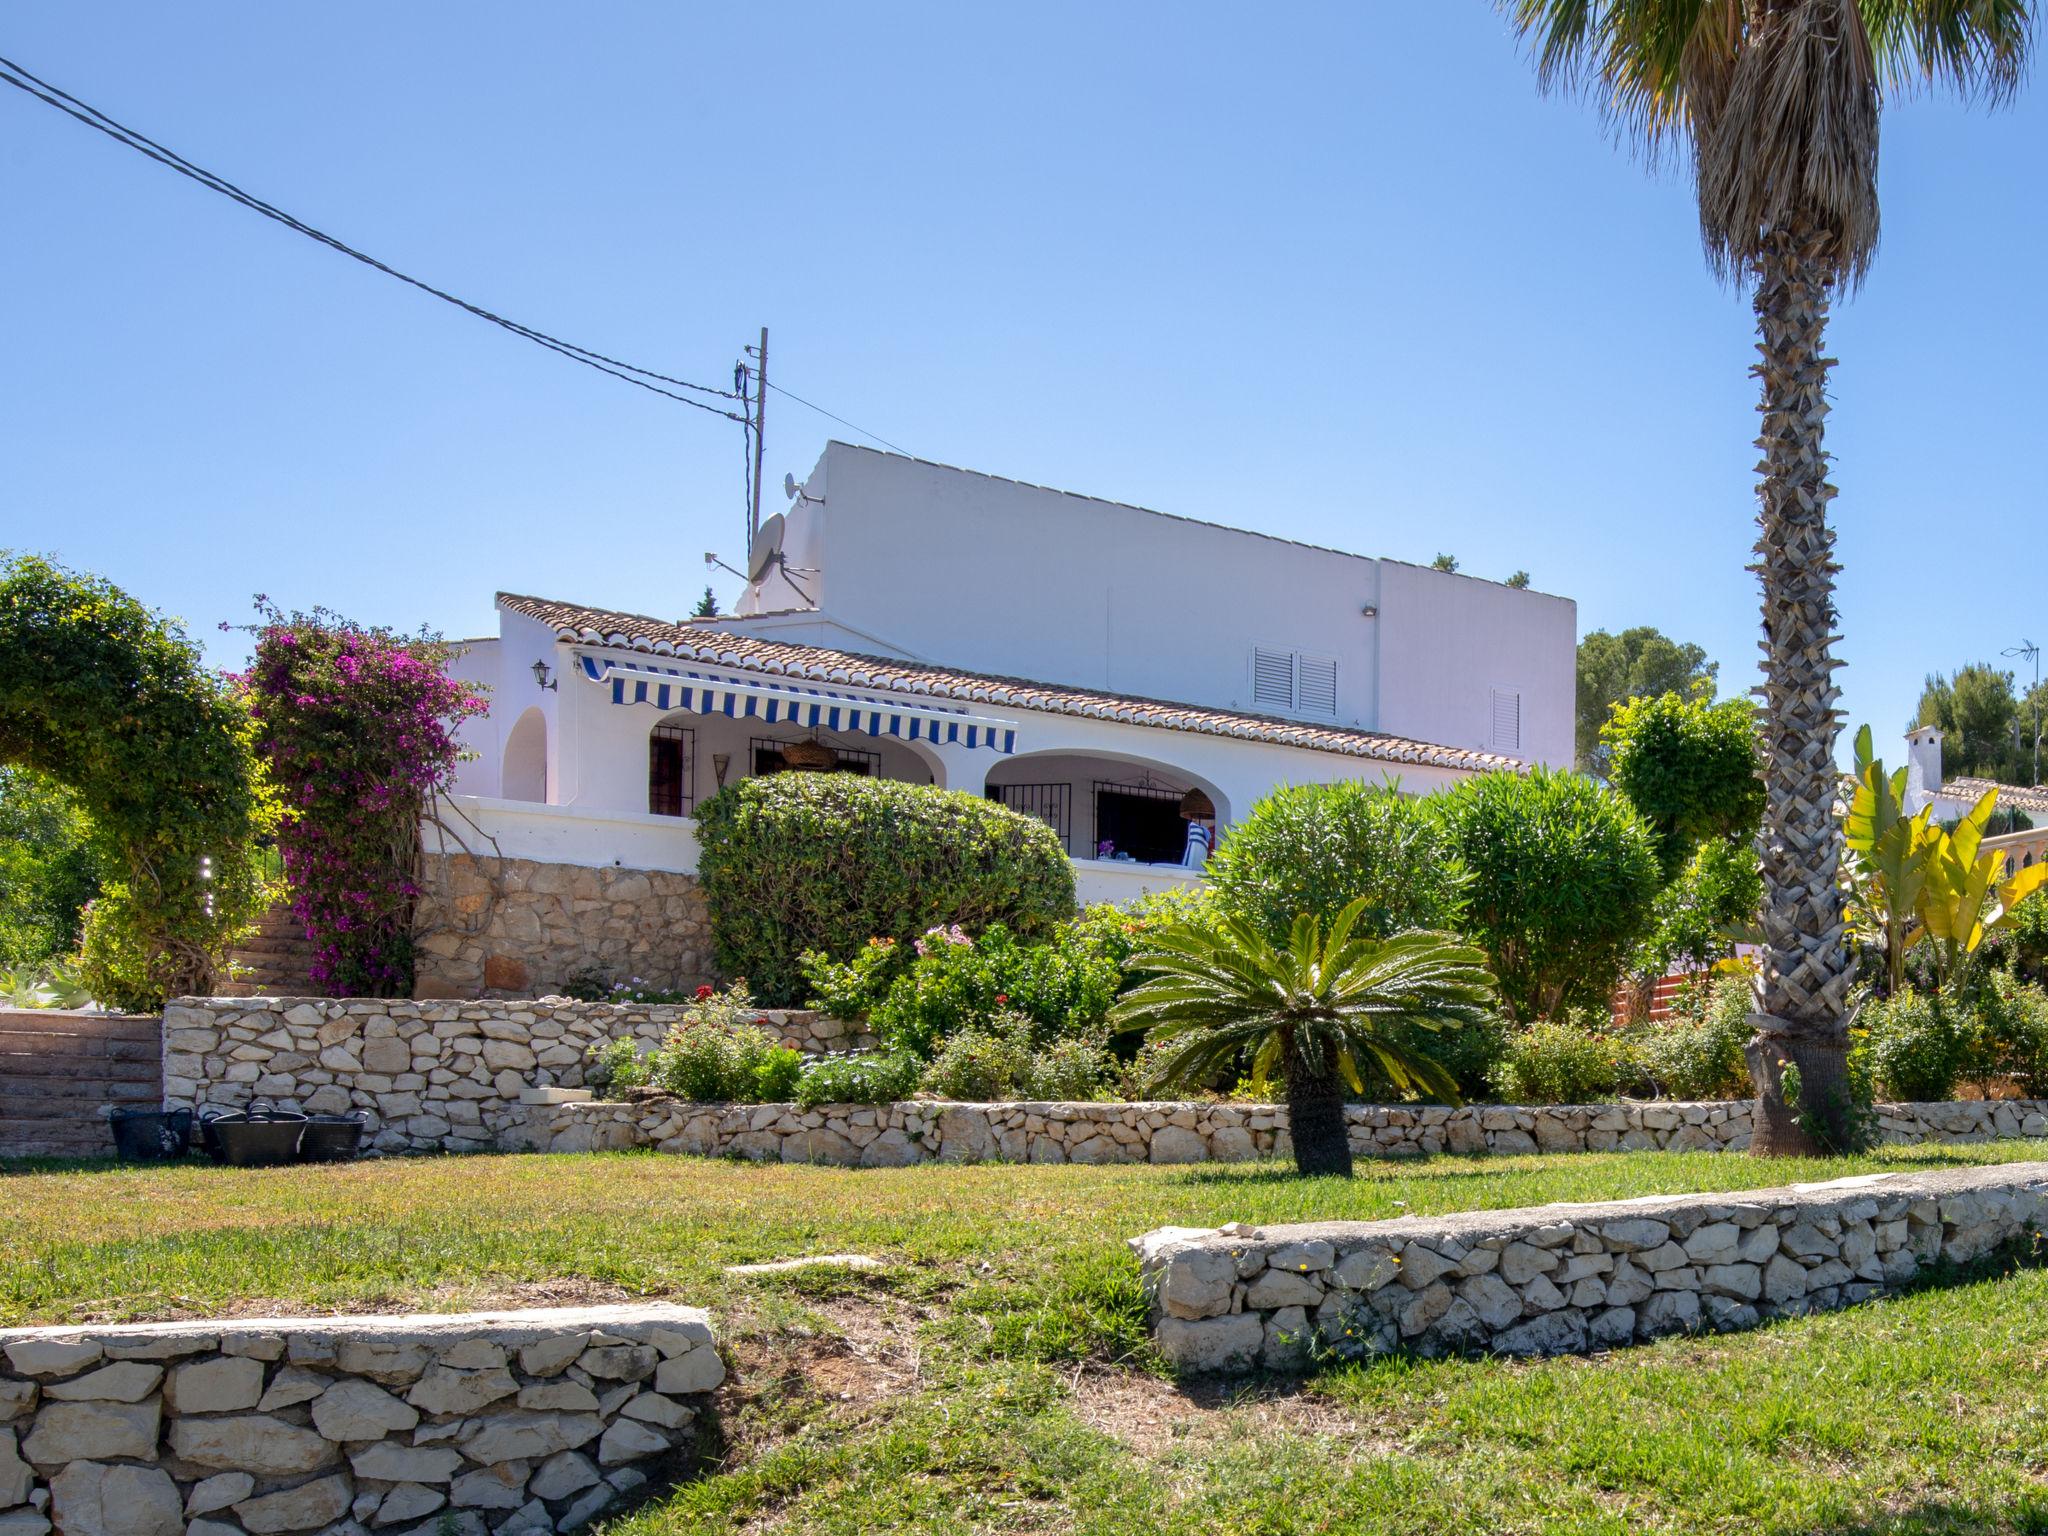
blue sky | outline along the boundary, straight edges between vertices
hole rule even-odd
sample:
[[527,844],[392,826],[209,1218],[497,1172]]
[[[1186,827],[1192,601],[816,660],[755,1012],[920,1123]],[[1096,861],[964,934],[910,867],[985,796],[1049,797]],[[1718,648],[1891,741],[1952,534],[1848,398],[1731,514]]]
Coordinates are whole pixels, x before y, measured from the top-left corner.
[[[596,349],[714,385],[764,322],[776,381],[924,457],[1374,554],[1426,561],[1437,552],[1577,598],[1581,631],[1646,623],[1710,648],[1730,692],[1754,672],[1751,317],[1704,269],[1683,176],[1645,173],[1582,103],[1545,97],[1490,6],[954,5],[78,5],[19,0],[0,23],[0,52],[259,194],[430,281]],[[253,593],[399,626],[486,633],[499,587],[672,616],[695,601],[708,547],[737,559],[743,532],[739,429],[589,373],[311,245],[10,91],[0,93],[0,335],[0,539],[104,574],[191,623],[228,664]],[[1923,677],[2048,634],[2042,431],[2048,103],[2038,88],[1997,115],[1923,98],[1888,110],[1881,175],[1887,232],[1873,278],[1833,325],[1846,708],[1894,744]],[[771,395],[768,480],[810,466],[834,424]]]

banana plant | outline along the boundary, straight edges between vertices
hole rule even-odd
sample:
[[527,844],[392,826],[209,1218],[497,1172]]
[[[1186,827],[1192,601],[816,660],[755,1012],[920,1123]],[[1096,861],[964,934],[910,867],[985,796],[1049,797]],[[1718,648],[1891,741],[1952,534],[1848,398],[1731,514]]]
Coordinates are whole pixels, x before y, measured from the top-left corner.
[[1932,806],[1911,817],[1903,811],[1908,771],[1903,767],[1888,775],[1882,762],[1873,756],[1871,729],[1865,724],[1855,739],[1855,788],[1844,824],[1845,841],[1853,857],[1854,911],[1882,939],[1886,955],[1889,989],[1894,996],[1903,989],[1906,954],[1917,940],[1916,925],[1941,830],[1932,825]]
[[2002,881],[1999,876],[2004,860],[1998,852],[1981,849],[1986,828],[1997,806],[1997,791],[1991,790],[1951,829],[1934,831],[1917,905],[1918,929],[1908,937],[1908,946],[1923,936],[1932,943],[1938,982],[1945,987],[1960,978],[1987,934],[2009,923],[2014,908],[2028,896],[2048,885],[2048,864],[2031,866]]

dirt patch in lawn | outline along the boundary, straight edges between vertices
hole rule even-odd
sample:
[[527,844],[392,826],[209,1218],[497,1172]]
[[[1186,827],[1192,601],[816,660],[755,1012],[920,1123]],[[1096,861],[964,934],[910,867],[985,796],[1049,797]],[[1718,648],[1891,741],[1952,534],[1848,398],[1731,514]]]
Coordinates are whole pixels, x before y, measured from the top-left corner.
[[1120,1441],[1135,1454],[1151,1460],[1190,1443],[1273,1433],[1340,1437],[1363,1454],[1388,1454],[1400,1448],[1397,1440],[1306,1383],[1282,1379],[1256,1382],[1198,1381],[1178,1383],[1135,1371],[1083,1370],[1071,1378],[1072,1412],[1085,1424]]

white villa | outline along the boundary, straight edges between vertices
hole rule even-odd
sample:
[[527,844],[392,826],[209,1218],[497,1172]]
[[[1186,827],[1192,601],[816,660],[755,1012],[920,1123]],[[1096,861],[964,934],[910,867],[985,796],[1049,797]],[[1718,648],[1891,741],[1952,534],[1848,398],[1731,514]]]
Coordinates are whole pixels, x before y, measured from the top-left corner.
[[1983,850],[2002,853],[2007,876],[2048,859],[2048,788],[2011,785],[1976,777],[1943,777],[1943,732],[1936,726],[1921,726],[1907,733],[1907,788],[1903,806],[1909,816],[1932,804],[1936,822],[1952,823],[1974,808],[1986,791],[1997,791],[1999,808],[2021,812],[2033,822],[2033,827],[1984,839]]
[[1467,774],[1572,759],[1576,624],[1571,600],[1390,560],[1359,556],[833,442],[783,515],[763,527],[738,613],[707,620],[650,618],[547,597],[500,594],[498,636],[470,643],[461,671],[492,686],[490,716],[472,724],[457,806],[506,856],[582,866],[693,872],[693,807],[726,783],[795,766],[826,767],[984,794],[1049,822],[1073,859],[1082,898],[1119,900],[1197,878],[1205,843],[1276,785],[1365,778],[1425,793]]

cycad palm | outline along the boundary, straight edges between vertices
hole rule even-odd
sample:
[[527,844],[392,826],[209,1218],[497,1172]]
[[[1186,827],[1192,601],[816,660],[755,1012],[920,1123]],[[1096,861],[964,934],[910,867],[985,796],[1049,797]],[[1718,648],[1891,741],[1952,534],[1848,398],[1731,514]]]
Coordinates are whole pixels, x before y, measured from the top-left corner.
[[1455,1100],[1455,1084],[1439,1064],[1409,1047],[1403,1037],[1406,1026],[1432,1030],[1485,1017],[1494,992],[1482,953],[1442,933],[1414,930],[1381,941],[1354,932],[1368,902],[1361,897],[1336,914],[1326,935],[1313,915],[1298,916],[1287,944],[1277,948],[1241,918],[1226,918],[1218,928],[1184,925],[1164,930],[1129,961],[1132,968],[1152,975],[1122,999],[1114,1015],[1123,1025],[1148,1027],[1151,1038],[1175,1046],[1159,1070],[1162,1084],[1200,1085],[1250,1055],[1256,1076],[1284,1075],[1296,1167],[1304,1174],[1352,1173],[1343,1109],[1345,1087],[1361,1092],[1366,1072],[1399,1088],[1433,1092]]
[[1758,323],[1763,426],[1757,571],[1763,583],[1765,816],[1759,847],[1766,884],[1765,939],[1749,1058],[1761,1100],[1754,1149],[1765,1154],[1810,1151],[1815,1143],[1782,1096],[1779,1071],[1787,1059],[1798,1064],[1806,1123],[1834,1143],[1846,1132],[1848,995],[1854,967],[1844,935],[1841,829],[1837,822],[1834,560],[1823,424],[1828,408],[1823,334],[1831,299],[1861,281],[1875,252],[1879,224],[1876,171],[1882,91],[1937,84],[1996,101],[2018,86],[2032,39],[2028,0],[1499,0],[1533,48],[1544,83],[1595,88],[1626,135],[1652,148],[1679,147],[1691,159],[1707,257],[1718,273],[1750,287]]

